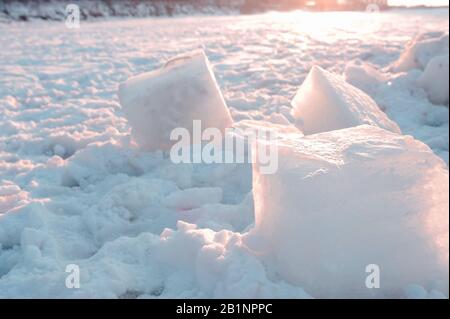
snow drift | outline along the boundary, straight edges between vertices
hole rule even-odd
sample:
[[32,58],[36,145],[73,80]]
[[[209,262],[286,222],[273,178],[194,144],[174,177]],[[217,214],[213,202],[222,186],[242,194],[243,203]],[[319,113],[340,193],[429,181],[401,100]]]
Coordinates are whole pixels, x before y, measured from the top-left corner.
[[449,93],[448,89],[449,83],[449,34],[440,32],[429,32],[420,34],[410,41],[398,60],[391,66],[391,70],[395,72],[408,72],[408,75],[414,76],[413,71],[418,69],[421,74],[418,78],[416,85],[424,89],[431,103],[441,105],[448,105],[449,97]]
[[[293,139],[288,137],[279,141],[279,169],[275,175],[260,175],[255,168],[253,187],[255,202],[256,227],[253,236],[266,244],[258,248],[273,266],[273,270],[290,283],[300,286],[313,295],[319,297],[393,297],[402,295],[402,288],[412,283],[448,291],[448,215],[449,203],[448,190],[449,176],[445,164],[425,145],[409,136],[398,135],[374,126],[364,125],[351,128]],[[381,289],[367,289],[365,285],[366,275],[365,266],[376,263],[381,269]],[[436,278],[443,279],[444,287],[431,286]]]
[[387,77],[374,67],[367,63],[358,60],[347,64],[344,71],[344,77],[346,82],[362,90],[366,93],[370,95],[378,89],[381,84],[387,81]]
[[292,102],[293,109],[292,114],[296,120],[297,125],[306,135],[346,128],[364,124],[368,124],[376,126],[398,133],[400,132],[399,127],[393,122],[379,109],[377,105],[367,94],[347,83],[340,77],[322,69],[314,65]]
[[223,133],[225,128],[231,126],[232,120],[211,68],[209,61],[203,51],[197,51],[190,54],[177,57],[167,62],[162,69],[132,77],[120,86],[119,91],[120,102],[132,129],[133,136],[142,148],[148,150],[168,149],[176,142],[170,140],[172,130],[179,127],[188,129],[192,136],[193,120],[201,120],[202,128],[217,128]]
[[448,33],[444,34],[440,32],[429,32],[425,33],[422,33],[418,35],[407,44],[406,48],[398,60],[392,65],[395,72],[404,72],[413,69],[419,69],[424,70],[427,65],[432,58],[439,55],[444,55],[449,53],[449,37]]
[[445,55],[437,56],[431,59],[427,65],[423,73],[418,80],[419,86],[423,88],[427,93],[429,99],[431,103],[444,105],[449,103],[449,54]]

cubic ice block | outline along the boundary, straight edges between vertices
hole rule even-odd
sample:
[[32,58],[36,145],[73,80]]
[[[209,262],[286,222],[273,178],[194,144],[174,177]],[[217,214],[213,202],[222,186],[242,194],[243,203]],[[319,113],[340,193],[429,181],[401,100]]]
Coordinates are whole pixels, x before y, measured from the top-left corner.
[[215,78],[209,62],[203,51],[195,51],[193,53],[175,58],[167,62],[163,68],[136,76],[129,79],[124,83],[120,85],[119,92],[120,103],[132,128],[132,134],[139,145],[144,149],[153,151],[158,149],[167,150],[177,141],[170,141],[171,130],[179,127],[188,129],[192,136],[193,120],[201,120],[202,128],[216,127],[222,131],[232,125],[232,119],[226,105]]
[[[254,233],[266,243],[266,256],[281,278],[292,284],[298,285],[316,297],[362,297],[398,295],[398,291],[408,284],[428,284],[437,278],[445,279],[447,295],[448,289],[449,175],[445,163],[424,144],[408,136],[398,135],[374,126],[364,125],[351,128],[297,138],[287,138],[278,141],[278,169],[275,174],[259,174],[258,163],[254,164],[253,185],[256,224]],[[371,289],[366,288],[366,267],[372,264],[379,266],[381,273],[381,289]]]

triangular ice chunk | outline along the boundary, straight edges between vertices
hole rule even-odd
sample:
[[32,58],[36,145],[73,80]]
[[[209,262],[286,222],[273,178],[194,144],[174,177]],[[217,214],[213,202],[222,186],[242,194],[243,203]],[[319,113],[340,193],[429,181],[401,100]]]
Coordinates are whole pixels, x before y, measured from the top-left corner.
[[380,127],[396,133],[400,133],[399,127],[382,112],[372,98],[359,89],[345,82],[341,77],[324,70],[318,66],[314,66],[310,72],[294,98],[292,102],[293,109],[292,114],[296,120],[296,124],[306,135],[346,128],[364,124],[367,124]]

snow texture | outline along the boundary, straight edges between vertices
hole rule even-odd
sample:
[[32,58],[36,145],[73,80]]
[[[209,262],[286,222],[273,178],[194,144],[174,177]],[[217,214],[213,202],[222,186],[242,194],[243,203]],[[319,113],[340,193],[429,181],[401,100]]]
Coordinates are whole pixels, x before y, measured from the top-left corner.
[[429,99],[432,103],[442,105],[449,105],[449,54],[446,55],[433,57],[428,63],[423,74],[418,79],[419,86],[423,88],[427,93]]
[[314,66],[310,72],[292,101],[293,110],[292,114],[295,119],[298,126],[306,135],[351,127],[363,124],[368,124],[381,127],[394,132],[400,133],[399,127],[382,112],[372,98],[357,88],[347,83],[339,76],[326,71],[318,66]]
[[373,94],[380,86],[388,81],[388,77],[374,67],[370,64],[359,60],[357,60],[346,65],[344,72],[344,77],[346,82],[350,84],[359,88],[369,95]]
[[421,33],[408,43],[405,50],[393,66],[395,71],[400,72],[407,71],[415,68],[424,70],[432,58],[436,56],[448,54],[449,52],[449,33],[433,32],[428,32],[426,33]]

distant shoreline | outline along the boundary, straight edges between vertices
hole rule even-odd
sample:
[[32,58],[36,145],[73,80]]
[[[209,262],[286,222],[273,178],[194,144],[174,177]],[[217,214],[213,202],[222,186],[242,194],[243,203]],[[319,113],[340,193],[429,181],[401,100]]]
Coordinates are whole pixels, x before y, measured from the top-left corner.
[[[199,4],[199,2],[175,2],[171,4],[161,1],[143,2],[139,5],[130,5],[131,1],[125,1],[114,4],[109,4],[104,1],[95,1],[77,0],[79,1],[72,1],[80,6],[80,16],[81,20],[94,20],[98,18],[126,18],[171,17],[196,16],[239,15],[259,14],[267,12],[286,12],[298,10],[304,10],[310,12],[340,12],[344,11],[353,12],[364,12],[364,10],[350,10],[347,8],[340,10],[316,10],[313,8],[285,8],[277,7],[277,8],[261,6],[251,8],[233,5],[212,5],[204,6]],[[50,21],[64,21],[66,17],[65,8],[66,4],[55,1],[37,1],[21,2],[10,0],[8,2],[0,0],[0,22],[17,21],[31,21],[35,20]],[[383,11],[400,10],[436,10],[448,8],[448,6],[431,6],[422,5],[418,6],[390,6],[381,10]]]
[[447,6],[431,6],[423,5],[419,5],[417,6],[390,6],[389,9],[447,9],[449,8],[448,4]]

